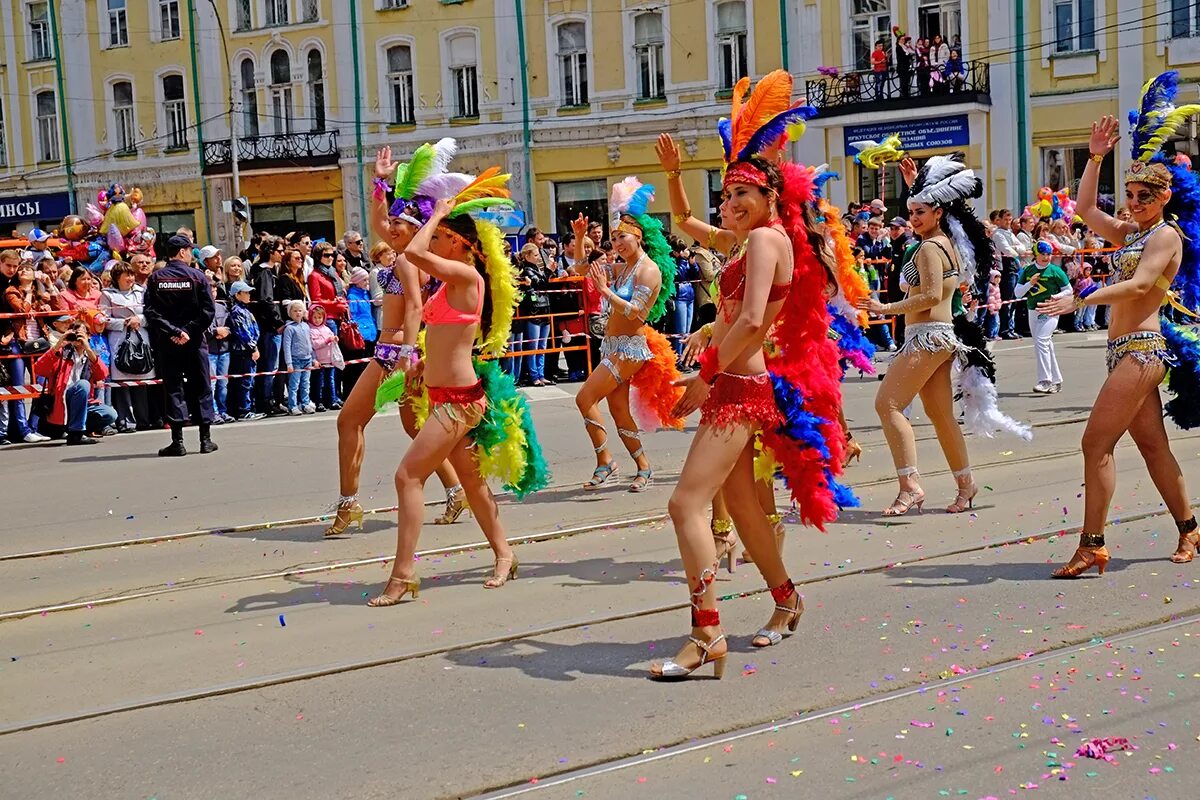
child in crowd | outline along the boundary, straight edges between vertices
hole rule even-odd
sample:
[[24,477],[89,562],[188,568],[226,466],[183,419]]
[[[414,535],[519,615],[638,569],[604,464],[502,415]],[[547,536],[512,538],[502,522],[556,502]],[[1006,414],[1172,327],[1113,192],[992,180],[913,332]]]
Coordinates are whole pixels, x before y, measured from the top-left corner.
[[308,327],[312,350],[312,366],[316,372],[317,380],[312,392],[316,412],[323,412],[330,409],[340,409],[342,405],[336,391],[336,383],[335,364],[341,360],[336,334],[326,324],[326,312],[321,306],[315,305],[309,310]]
[[989,341],[999,341],[999,314],[1002,304],[1000,285],[1002,274],[999,269],[992,269],[989,273],[989,283],[987,289],[985,327],[986,335]]
[[228,407],[231,415],[241,421],[261,419],[264,415],[253,411],[251,401],[251,391],[254,381],[255,366],[259,356],[257,345],[259,338],[259,326],[249,307],[251,300],[251,286],[243,281],[235,281],[229,288],[231,303],[229,310],[230,348],[229,373],[240,377],[230,378],[230,389],[228,393]]
[[[1095,321],[1097,306],[1091,305],[1085,305],[1076,311],[1074,319],[1074,328],[1075,332],[1094,331],[1098,329]],[[1091,265],[1084,261],[1081,266],[1079,273],[1073,284],[1075,296],[1083,296],[1085,292],[1089,293],[1095,282],[1091,276]]]
[[313,341],[306,320],[306,306],[302,300],[292,300],[287,306],[289,321],[284,327],[281,345],[282,360],[287,373],[288,393],[287,404],[289,415],[297,415],[315,412],[316,408],[310,401],[310,368],[313,364]]
[[[865,250],[859,246],[854,246],[851,251],[854,257],[856,270],[865,276],[872,299],[880,300],[880,294],[883,289],[882,280],[882,274],[875,263],[866,263],[865,256]],[[872,323],[867,330],[868,339],[878,346],[890,352],[896,352],[897,348],[892,335],[891,326],[877,321],[882,319],[880,315],[869,314]]]
[[214,417],[213,424],[222,424],[236,422],[236,418],[228,413],[228,378],[231,354],[230,349],[231,338],[229,302],[223,299],[223,294],[218,290],[223,288],[213,283],[211,290],[214,300],[214,317],[213,322],[206,334],[211,374],[214,382],[213,391]]

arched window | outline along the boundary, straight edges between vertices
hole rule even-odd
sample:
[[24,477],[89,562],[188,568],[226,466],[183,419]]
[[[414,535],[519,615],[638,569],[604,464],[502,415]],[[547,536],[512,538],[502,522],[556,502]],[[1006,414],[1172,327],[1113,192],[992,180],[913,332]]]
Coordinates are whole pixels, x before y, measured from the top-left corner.
[[393,124],[415,124],[415,105],[412,48],[407,45],[395,45],[387,49],[386,54],[388,69],[388,79],[391,91],[392,104],[391,111],[391,120]]
[[320,51],[314,48],[307,53],[307,70],[309,94],[311,106],[311,125],[313,131],[324,131],[326,127],[325,92],[322,57]]
[[741,0],[730,0],[716,5],[718,58],[719,68],[719,89],[732,89],[741,77],[748,75],[747,40],[747,19],[745,3]]
[[449,60],[454,104],[453,115],[457,118],[474,118],[479,116],[478,99],[478,63],[475,38],[473,34],[461,34],[448,40]]
[[573,106],[586,105],[588,101],[586,28],[583,22],[567,22],[557,28],[559,66],[561,75],[562,101],[563,106]]
[[241,60],[240,69],[243,127],[242,134],[251,137],[256,137],[260,135],[259,121],[258,100],[255,65],[252,59],[248,57]]
[[271,81],[270,85],[272,125],[275,135],[290,134],[293,130],[293,89],[291,81],[291,70],[290,59],[286,50],[276,50],[271,56],[270,61]]
[[131,154],[136,152],[134,105],[132,84],[127,81],[120,81],[112,84],[112,107],[114,122],[116,153],[121,154]]
[[57,107],[55,93],[50,90],[37,92],[35,97],[37,130],[37,157],[39,162],[54,162],[60,160],[59,149],[59,129]]
[[664,43],[662,15],[657,12],[638,14],[634,19],[635,49],[637,60],[639,87],[638,95],[640,99],[655,99],[664,97],[664,65],[663,61]]
[[166,150],[180,150],[188,148],[186,103],[185,99],[183,78],[181,74],[170,74],[162,77],[162,91],[164,104],[166,128]]

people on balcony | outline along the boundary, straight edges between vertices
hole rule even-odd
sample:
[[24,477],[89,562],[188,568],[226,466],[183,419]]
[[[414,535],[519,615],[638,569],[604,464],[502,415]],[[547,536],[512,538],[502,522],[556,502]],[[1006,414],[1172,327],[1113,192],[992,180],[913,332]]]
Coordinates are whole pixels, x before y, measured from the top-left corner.
[[906,34],[900,37],[896,52],[896,67],[898,75],[900,96],[906,98],[910,96],[914,65],[918,57],[917,51],[910,36]]

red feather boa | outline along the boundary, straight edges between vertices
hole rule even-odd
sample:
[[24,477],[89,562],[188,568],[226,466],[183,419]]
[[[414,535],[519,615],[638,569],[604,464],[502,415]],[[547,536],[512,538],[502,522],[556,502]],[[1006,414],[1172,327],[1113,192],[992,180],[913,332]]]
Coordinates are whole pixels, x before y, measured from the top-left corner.
[[793,245],[795,262],[790,293],[769,336],[774,347],[769,349],[768,369],[804,392],[804,409],[826,421],[821,428],[829,453],[827,458],[812,448],[774,432],[764,432],[764,444],[771,448],[786,478],[802,521],[823,531],[825,524],[837,518],[837,508],[825,474],[840,475],[846,444],[844,434],[838,421],[841,404],[839,354],[836,344],[828,338],[829,320],[826,302],[827,273],[811,247],[804,222],[803,204],[813,198],[812,171],[795,164],[781,165],[786,187],[780,201],[780,216]]

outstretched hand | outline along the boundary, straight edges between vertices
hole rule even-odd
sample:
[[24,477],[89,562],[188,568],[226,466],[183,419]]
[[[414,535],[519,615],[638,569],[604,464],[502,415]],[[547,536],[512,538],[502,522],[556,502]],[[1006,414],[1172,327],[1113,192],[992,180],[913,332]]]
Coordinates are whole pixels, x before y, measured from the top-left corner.
[[572,230],[577,238],[583,238],[587,233],[588,227],[590,219],[581,212],[571,223]]
[[674,417],[683,418],[688,416],[703,405],[710,391],[711,387],[697,376],[694,375],[675,381],[673,385],[684,388],[684,393],[671,413]]
[[1107,115],[1092,124],[1089,145],[1089,152],[1093,154],[1104,155],[1111,152],[1120,138],[1119,123],[1112,115]]
[[388,180],[394,176],[396,171],[397,165],[392,159],[392,151],[390,146],[385,146],[378,151],[375,166],[375,172],[377,177],[384,180]]
[[659,135],[655,148],[657,155],[661,165],[666,172],[674,172],[680,170],[681,160],[680,150],[669,133],[663,133]]
[[917,177],[918,171],[915,161],[911,157],[907,157],[900,161],[898,168],[906,186],[911,186]]

